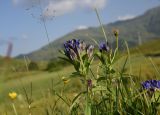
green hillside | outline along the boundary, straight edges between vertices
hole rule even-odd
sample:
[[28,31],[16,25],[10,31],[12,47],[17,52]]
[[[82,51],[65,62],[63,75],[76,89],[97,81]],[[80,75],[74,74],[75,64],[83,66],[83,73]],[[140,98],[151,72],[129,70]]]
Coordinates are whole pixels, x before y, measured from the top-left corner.
[[153,40],[149,42],[147,42],[141,45],[131,49],[131,53],[133,54],[134,53],[139,53],[140,52],[147,56],[152,56],[152,57],[156,56],[160,56],[160,44],[159,46],[160,42],[160,38],[157,38],[157,40]]
[[[136,46],[137,44],[145,42],[154,38],[157,39],[160,35],[160,6],[152,9],[151,9],[143,14],[143,15],[136,17],[136,18],[124,21],[119,21],[105,25],[104,26],[108,38],[112,45],[113,47],[115,43],[114,40],[112,33],[112,30],[116,28],[117,29],[119,29],[120,33],[119,37],[122,42],[125,40],[127,41],[130,47]],[[75,38],[81,39],[86,41],[91,42],[91,39],[89,38],[93,38],[97,41],[104,41],[104,37],[103,35],[100,27],[90,27],[90,28],[82,30],[76,30],[60,38],[59,38],[51,43],[51,47],[48,46],[50,45],[47,45],[36,51],[32,52],[26,55],[32,60],[47,60],[52,58],[57,57],[58,51],[58,49],[62,48],[64,42],[67,40]],[[20,58],[24,55],[21,55],[16,58]]]

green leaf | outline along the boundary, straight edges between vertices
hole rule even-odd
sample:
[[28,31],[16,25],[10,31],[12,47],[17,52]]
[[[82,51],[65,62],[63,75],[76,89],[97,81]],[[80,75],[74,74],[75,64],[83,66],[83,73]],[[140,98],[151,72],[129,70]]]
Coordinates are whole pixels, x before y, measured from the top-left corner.
[[65,54],[64,50],[59,50],[60,53],[64,55],[65,55]]
[[80,62],[78,61],[74,61],[73,64],[76,71],[79,71],[80,67]]
[[62,100],[66,105],[70,107],[70,104],[60,95],[56,92],[55,93],[61,100],[62,98]]
[[59,58],[72,64],[73,64],[72,60],[69,59],[65,57],[57,57]]
[[99,77],[97,80],[97,82],[101,82],[100,81],[106,80],[106,77]]
[[70,112],[71,112],[73,107],[78,103],[79,103],[79,98],[80,100],[81,95],[86,93],[86,91],[82,91],[84,92],[81,92],[73,99],[72,104],[70,107]]
[[80,72],[73,72],[71,76],[73,77],[78,76],[80,76]]
[[85,111],[85,115],[91,115],[91,105],[89,97],[87,93],[86,94],[86,104]]

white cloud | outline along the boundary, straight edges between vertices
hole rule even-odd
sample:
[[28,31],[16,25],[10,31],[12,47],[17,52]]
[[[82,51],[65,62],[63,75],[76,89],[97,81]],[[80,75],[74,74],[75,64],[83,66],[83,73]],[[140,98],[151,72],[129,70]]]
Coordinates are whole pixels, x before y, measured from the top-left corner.
[[14,5],[18,5],[22,6],[31,7],[33,5],[37,5],[41,2],[45,0],[12,0],[12,1]]
[[121,21],[122,21],[135,18],[135,16],[133,15],[125,15],[123,16],[119,16],[117,19]]
[[88,29],[88,27],[84,25],[81,25],[77,27],[77,30],[81,30]]
[[28,39],[28,35],[26,34],[22,34],[22,39]]
[[53,2],[50,2],[46,8],[44,10],[43,15],[46,17],[51,17],[56,15],[57,16],[62,15],[69,12],[73,11],[75,9],[76,3],[75,1],[67,0],[62,0],[58,2],[51,1]]
[[96,8],[101,9],[105,7],[106,5],[107,0],[40,0],[40,3],[39,0],[12,0],[15,5],[24,5],[29,7],[32,6],[39,5],[41,2],[41,4],[43,8],[43,16],[46,18],[50,18],[54,16],[58,16],[63,15],[67,13],[71,12],[77,9],[83,8],[84,9],[96,7]]
[[57,2],[58,1],[53,0],[49,2],[49,3],[46,7],[43,14],[46,17],[50,17],[55,15],[58,16],[68,13],[79,8],[93,8],[93,7],[101,9],[105,7],[106,3],[107,0],[61,0]]
[[90,6],[88,7],[100,8],[100,9],[105,7],[106,3],[106,0],[82,0],[83,2],[81,3],[85,6],[86,4],[86,7]]

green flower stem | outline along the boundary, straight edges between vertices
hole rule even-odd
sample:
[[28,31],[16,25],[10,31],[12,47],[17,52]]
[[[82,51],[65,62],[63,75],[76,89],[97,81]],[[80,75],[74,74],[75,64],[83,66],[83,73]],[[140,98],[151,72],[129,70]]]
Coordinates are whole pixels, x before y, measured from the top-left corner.
[[85,68],[85,64],[84,66],[83,60],[79,52],[80,60],[80,65],[82,65],[82,71],[83,73],[81,74],[85,75],[85,79],[86,79],[86,75],[84,74],[86,74],[86,70],[84,70]]
[[15,115],[18,115],[15,107],[14,102],[12,102],[12,105]]
[[116,44],[117,52],[119,47],[118,42],[118,36],[116,36]]
[[118,39],[119,39],[117,35],[116,37],[116,48],[113,54],[113,57],[111,59],[111,64],[112,64],[115,58],[115,57],[117,54],[119,47]]
[[91,107],[89,94],[88,87],[87,79],[86,81],[86,104],[85,111],[85,115],[91,115]]

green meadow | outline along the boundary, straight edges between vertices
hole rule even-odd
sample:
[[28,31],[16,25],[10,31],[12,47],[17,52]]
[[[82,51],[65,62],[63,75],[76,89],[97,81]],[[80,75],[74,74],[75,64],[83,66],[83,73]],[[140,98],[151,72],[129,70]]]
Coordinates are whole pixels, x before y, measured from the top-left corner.
[[[27,115],[31,112],[34,115],[38,114],[39,115],[51,115],[49,114],[65,115],[69,114],[69,109],[70,109],[64,101],[65,98],[68,103],[71,103],[74,97],[80,92],[84,90],[83,84],[81,80],[77,77],[73,77],[68,83],[64,83],[62,79],[64,77],[68,77],[75,71],[73,67],[69,64],[64,67],[63,66],[59,69],[55,71],[50,72],[45,70],[46,66],[47,66],[47,62],[37,62],[39,69],[37,70],[27,70],[25,60],[5,59],[1,57],[0,62],[2,66],[0,68],[2,70],[0,74],[0,114],[3,115],[13,115],[14,113],[13,109],[11,105],[12,101],[9,97],[8,94],[13,91],[17,93],[17,97],[14,101],[15,105],[18,115]],[[124,70],[125,73],[132,75],[135,80],[140,85],[142,81],[149,79],[160,79],[160,40],[152,40],[154,41],[147,42],[139,46],[129,49],[130,55],[128,55],[127,50],[123,51],[124,52],[119,52],[118,59],[114,64],[113,67],[118,71],[122,69],[125,62],[126,57],[128,57]],[[97,75],[97,68],[100,61],[96,58],[91,67],[93,73],[89,73],[90,77],[93,74]],[[27,109],[29,104],[31,109]],[[61,95],[63,98],[62,100]],[[79,114],[81,113],[76,113]]]

